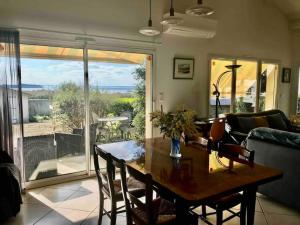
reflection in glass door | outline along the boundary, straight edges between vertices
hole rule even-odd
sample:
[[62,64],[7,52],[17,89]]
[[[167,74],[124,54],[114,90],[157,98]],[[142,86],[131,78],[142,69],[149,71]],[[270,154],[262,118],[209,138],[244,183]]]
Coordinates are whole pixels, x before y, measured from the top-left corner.
[[257,81],[257,73],[258,69],[257,67],[258,63],[255,61],[241,60],[237,60],[236,64],[241,66],[241,67],[237,69],[235,97],[235,101],[234,112],[255,112],[256,103]]
[[278,64],[262,63],[261,73],[260,76],[259,101],[259,111],[263,111],[270,110],[276,108],[276,96],[277,90],[278,70]]
[[[213,94],[214,90],[213,84],[217,84],[216,83],[218,79],[221,74],[229,70],[225,67],[233,64],[233,60],[213,59],[211,61],[211,72],[210,87],[209,108],[209,117],[211,118],[215,117],[216,102],[216,98]],[[230,112],[231,105],[232,87],[232,77],[231,73],[228,73],[221,79],[219,84],[220,98],[220,104],[222,108],[220,109],[219,110],[220,114],[226,113]]]
[[[91,162],[93,157],[92,148],[94,143],[107,143],[137,139],[144,139],[145,135],[146,125],[145,117],[146,113],[146,86],[150,89],[150,85],[146,85],[150,72],[146,65],[152,62],[148,60],[148,55],[143,54],[122,52],[94,50],[88,50],[89,98],[90,126],[90,143]],[[91,170],[95,169],[93,163],[91,163]]]
[[25,45],[21,45],[22,86],[23,100],[24,128],[24,133],[23,150],[26,181],[30,181],[83,171],[86,171],[85,156],[85,122],[83,55],[83,49],[78,49],[43,46]]

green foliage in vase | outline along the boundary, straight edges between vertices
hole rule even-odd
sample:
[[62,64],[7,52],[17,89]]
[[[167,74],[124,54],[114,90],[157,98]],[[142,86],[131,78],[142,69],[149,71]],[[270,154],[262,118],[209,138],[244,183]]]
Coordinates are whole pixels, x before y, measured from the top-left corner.
[[194,121],[196,116],[196,112],[192,110],[181,109],[177,109],[175,112],[171,112],[165,113],[161,111],[156,111],[152,113],[151,114],[151,121],[153,122],[153,126],[159,128],[160,128],[160,132],[165,136],[172,138],[179,139],[182,137],[182,134],[187,135],[193,135],[198,133]]

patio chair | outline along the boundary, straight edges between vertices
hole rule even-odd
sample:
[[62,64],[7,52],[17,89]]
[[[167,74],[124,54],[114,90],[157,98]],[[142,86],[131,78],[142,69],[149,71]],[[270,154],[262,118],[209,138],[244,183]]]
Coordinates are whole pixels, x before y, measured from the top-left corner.
[[83,155],[85,154],[84,145],[83,146],[84,141],[83,138],[84,136],[77,134],[59,133],[55,133],[55,137],[57,154],[57,158],[61,158],[67,156],[76,156]]
[[[23,138],[23,151],[24,157],[25,171],[25,175],[26,181],[28,181],[33,173],[40,163],[40,162],[48,160],[56,159],[57,157],[57,152],[55,148],[54,141],[54,137],[53,133],[48,135],[42,135],[26,137]],[[49,168],[48,172],[51,173],[56,172],[57,168]],[[48,177],[47,172],[48,171],[44,171],[43,177]]]

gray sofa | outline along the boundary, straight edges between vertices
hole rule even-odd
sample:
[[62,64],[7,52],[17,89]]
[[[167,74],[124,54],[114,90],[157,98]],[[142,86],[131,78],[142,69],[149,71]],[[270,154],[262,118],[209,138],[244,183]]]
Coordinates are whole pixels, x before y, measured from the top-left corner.
[[276,110],[271,110],[262,112],[254,113],[232,113],[226,114],[226,130],[228,134],[228,140],[226,141],[232,142],[238,144],[242,143],[247,137],[250,131],[256,128],[261,127],[269,127],[274,129],[287,131],[294,132],[300,132],[300,128],[293,126],[283,112],[275,109]]
[[300,138],[300,134],[268,128],[256,128],[250,132],[246,140],[246,147],[250,150],[255,150],[255,161],[256,163],[279,169],[283,172],[283,178],[259,187],[259,192],[286,205],[300,210]]

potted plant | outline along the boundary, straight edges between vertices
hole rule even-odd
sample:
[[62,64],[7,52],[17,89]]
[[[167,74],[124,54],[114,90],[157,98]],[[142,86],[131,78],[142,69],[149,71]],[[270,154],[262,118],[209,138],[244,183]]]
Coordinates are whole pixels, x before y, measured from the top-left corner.
[[174,112],[165,113],[161,110],[162,111],[156,111],[150,114],[150,117],[154,127],[160,128],[160,132],[164,135],[162,136],[171,138],[171,150],[170,157],[181,158],[180,149],[180,139],[185,137],[187,135],[193,135],[198,133],[194,121],[196,115],[196,111],[185,109],[178,109]]

